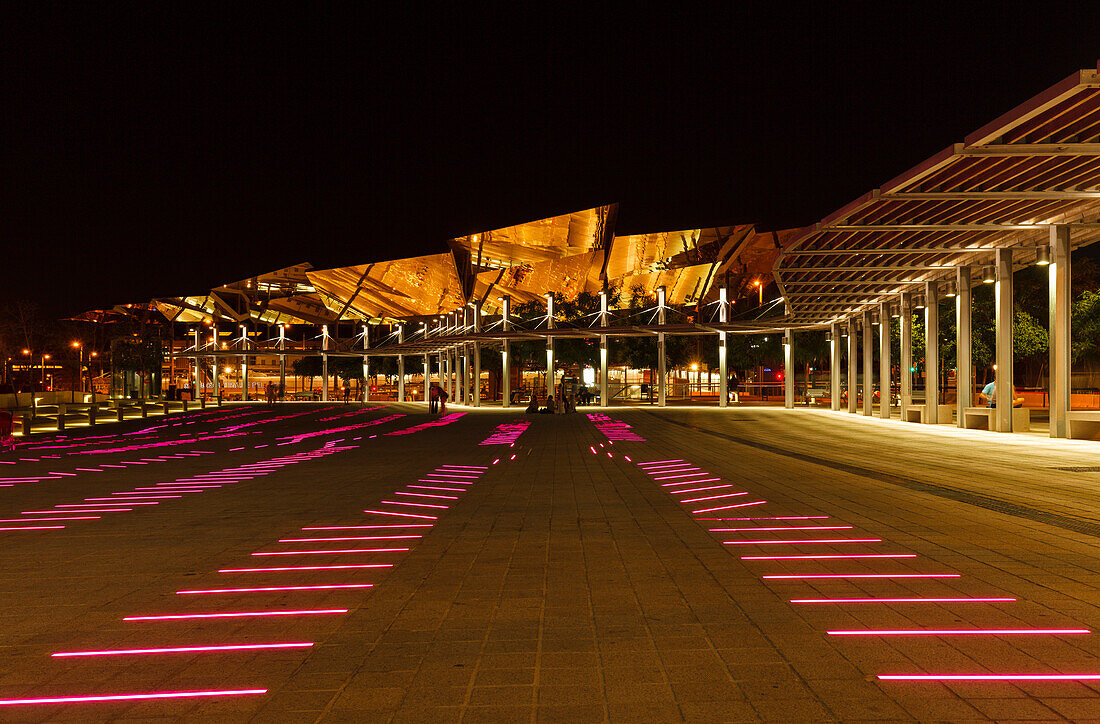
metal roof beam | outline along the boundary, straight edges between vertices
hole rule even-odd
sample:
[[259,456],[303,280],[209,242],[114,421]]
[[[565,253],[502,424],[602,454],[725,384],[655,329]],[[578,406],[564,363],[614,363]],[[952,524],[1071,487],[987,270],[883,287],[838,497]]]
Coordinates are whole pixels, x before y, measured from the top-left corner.
[[1003,157],[1018,156],[1061,156],[1100,155],[1100,143],[1061,143],[1057,144],[996,144],[966,147],[956,150],[956,155],[967,156],[999,156]]
[[908,192],[882,193],[879,198],[889,200],[929,200],[933,201],[948,200],[1059,200],[1100,199],[1100,191],[969,191],[965,192]]
[[[822,232],[885,232],[930,231],[983,232],[1040,231],[1044,231],[1057,224],[891,224],[882,225],[839,225],[822,228]],[[1090,223],[1077,223],[1071,224],[1074,228],[1081,229],[1100,228],[1100,224]]]
[[909,254],[934,253],[993,253],[996,249],[992,247],[975,248],[959,247],[919,248],[893,248],[880,247],[864,248],[838,247],[834,249],[791,250],[787,252],[787,256],[793,256],[845,254],[898,254],[902,255]]

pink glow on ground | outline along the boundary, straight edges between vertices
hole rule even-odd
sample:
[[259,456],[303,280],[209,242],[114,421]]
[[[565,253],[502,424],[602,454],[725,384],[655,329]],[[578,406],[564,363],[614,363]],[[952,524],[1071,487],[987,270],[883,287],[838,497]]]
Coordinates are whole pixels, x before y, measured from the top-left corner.
[[714,517],[700,518],[697,520],[732,521],[765,520],[803,520],[828,519],[830,516],[820,515],[818,516],[780,516],[758,517]]
[[462,465],[444,464],[438,467],[444,469],[464,469],[483,470],[487,470],[489,466],[469,465]]
[[[656,476],[652,479],[656,480],[667,480],[689,478],[694,478],[703,477],[712,474],[707,472],[693,472],[681,474],[662,476]],[[694,468],[694,470],[699,470],[698,468]]]
[[1053,635],[1090,634],[1091,630],[1085,629],[907,629],[899,629],[897,630],[844,630],[826,631],[828,635],[847,636],[880,636],[903,635],[1031,635]]
[[[683,485],[694,485],[702,483],[714,482],[718,482],[722,480],[719,476],[712,478],[698,479],[669,483],[665,483],[660,486],[663,487],[667,487]],[[678,491],[668,491],[674,493]]]
[[31,526],[9,527],[0,527],[0,531],[9,531],[32,530],[42,530],[63,529],[67,526],[60,525],[56,526]]
[[330,554],[376,553],[397,552],[406,552],[410,549],[402,547],[402,548],[353,549],[329,550],[278,551],[274,552],[253,552],[251,556],[270,556],[293,555]]
[[[131,501],[148,500],[181,498],[181,495],[152,495],[132,494],[114,493],[111,495],[122,495],[126,496],[120,500]],[[120,501],[119,497],[105,497],[103,498],[85,498],[84,501]]]
[[181,590],[176,592],[179,595],[260,592],[275,592],[298,591],[330,589],[354,589],[371,588],[375,584],[367,583],[360,584],[318,584],[314,585],[259,587],[247,588]]
[[789,555],[767,556],[740,556],[741,560],[808,560],[831,559],[892,558],[916,558],[917,554],[829,554],[825,555]]
[[640,466],[649,466],[662,464],[667,463],[681,463],[685,461],[678,459],[673,459],[671,460],[652,461],[638,462],[637,465]]
[[722,541],[726,545],[760,545],[783,544],[828,544],[851,543],[878,543],[883,541],[881,539],[873,538],[866,539],[809,539],[787,540],[759,540],[737,541]]
[[375,529],[393,529],[416,528],[431,528],[434,524],[378,524],[374,525],[359,525],[337,526],[313,526],[300,528],[302,530],[342,530]]
[[357,569],[380,568],[388,568],[394,565],[386,562],[381,564],[347,564],[312,566],[274,567],[254,568],[224,569],[218,569],[218,573],[268,572],[279,572],[292,571],[315,570]]
[[380,503],[385,504],[413,507],[429,508],[436,509],[449,509],[449,505],[421,503],[416,503],[401,501],[381,500]]
[[773,580],[774,579],[797,580],[806,579],[901,579],[924,578],[960,578],[961,574],[951,573],[914,573],[910,574],[815,574],[799,575],[795,574],[789,575],[785,574],[769,575],[762,576],[763,579]]
[[926,675],[878,675],[877,679],[885,681],[1003,681],[1007,682],[1020,681],[1083,681],[1100,680],[1100,673],[1042,675],[1038,674],[1021,673],[1017,674],[967,674],[945,675],[940,674]]
[[624,456],[625,460],[629,462],[632,462],[632,459],[628,456]]
[[791,599],[790,603],[922,603],[933,603],[976,602],[982,603],[1005,602],[1015,602],[1017,598],[1005,597],[986,597],[964,598],[863,598],[829,599]]
[[426,489],[442,491],[464,492],[466,490],[462,488],[455,488],[436,486],[409,485],[406,487],[413,489]]
[[[699,492],[720,489],[725,489],[734,486],[731,484],[725,484],[723,485],[707,486],[699,488],[681,489],[682,490],[668,491],[672,494],[679,494]],[[688,484],[694,484],[693,482]]]
[[476,480],[480,477],[480,475],[462,474],[438,472],[432,472],[427,474],[434,477]]
[[68,516],[70,517],[58,516],[60,517],[40,518],[3,519],[0,519],[0,523],[7,522],[39,522],[63,520],[82,520],[101,519],[101,516]]
[[[785,527],[755,527],[733,528],[721,528],[707,529],[711,532],[740,532],[763,531],[813,530],[827,530],[852,529],[852,526],[844,525],[838,525],[836,526],[807,526]],[[684,503],[689,501],[680,501]]]
[[691,511],[694,514],[705,512],[710,512],[753,506],[767,503],[769,501],[762,500],[745,503],[703,509],[699,509]]
[[239,618],[244,617],[289,616],[304,615],[339,614],[347,613],[349,609],[302,609],[297,610],[229,612],[186,614],[175,614],[123,617],[123,621],[177,620],[183,619]]
[[430,498],[431,499],[440,499],[459,500],[458,496],[417,493],[397,491],[393,494],[399,495]]
[[744,495],[748,495],[748,492],[742,491],[744,492],[739,492],[693,498],[687,499],[681,499],[677,502],[684,503],[688,503],[701,502],[711,500],[723,499],[732,497],[736,497]]
[[0,706],[50,704],[75,703],[110,701],[130,701],[203,697],[252,695],[265,694],[268,689],[238,689],[236,690],[176,691],[172,692],[157,692],[130,694],[98,695],[84,695],[60,697],[20,699],[0,699]]
[[360,540],[385,540],[408,539],[417,539],[423,537],[418,534],[411,534],[407,535],[377,536],[326,537],[327,538],[303,538],[281,539],[277,542],[284,543],[311,542],[343,541]]
[[102,650],[58,652],[51,654],[52,657],[76,657],[177,653],[206,652],[217,652],[247,650],[305,648],[314,646],[313,642],[292,642],[288,643],[250,644],[224,645],[194,646],[164,648],[130,649]]
[[132,508],[104,508],[102,509],[85,509],[78,511],[50,510],[28,511],[22,511],[21,514],[35,515],[56,513],[79,512],[121,512],[132,511]]
[[158,502],[120,501],[116,503],[92,503],[70,504],[59,504],[54,507],[59,508],[74,508],[97,507],[102,507],[106,505],[119,505],[123,506],[132,505],[136,506],[141,505],[158,505]]
[[474,481],[468,481],[449,479],[434,479],[429,477],[424,479],[418,479],[417,482],[432,483],[444,483],[454,485],[472,485]]
[[426,519],[437,520],[438,516],[412,514],[410,513],[405,513],[386,511],[381,511],[369,509],[365,509],[364,512],[369,514],[402,517],[406,517],[420,519]]

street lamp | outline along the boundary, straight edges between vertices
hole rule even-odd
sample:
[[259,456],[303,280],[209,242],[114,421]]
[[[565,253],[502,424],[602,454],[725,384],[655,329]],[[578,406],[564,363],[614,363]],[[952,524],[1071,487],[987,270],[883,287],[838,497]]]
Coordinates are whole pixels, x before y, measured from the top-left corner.
[[84,390],[83,364],[83,349],[82,342],[76,340],[71,343],[71,346],[79,351],[78,375],[80,390],[83,394]]
[[762,306],[763,300],[763,286],[761,280],[756,280],[753,285],[757,288],[758,294],[758,304]]

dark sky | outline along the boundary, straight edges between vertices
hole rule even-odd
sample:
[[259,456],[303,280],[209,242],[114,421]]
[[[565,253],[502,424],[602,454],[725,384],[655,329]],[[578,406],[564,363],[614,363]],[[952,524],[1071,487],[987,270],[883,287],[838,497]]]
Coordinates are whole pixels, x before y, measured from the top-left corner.
[[745,11],[732,2],[725,13],[695,14],[674,3],[563,13],[559,10],[509,15],[457,7],[445,14],[386,11],[381,3],[359,3],[358,13],[301,10],[283,15],[229,3],[210,13],[188,3],[26,4],[0,19],[2,184],[0,188],[0,302],[31,297],[56,316],[162,295],[200,293],[212,286],[304,260],[319,268],[442,251],[448,237],[614,201],[620,202],[620,233],[751,222],[765,230],[809,224],[927,157],[1100,56],[1095,26],[1076,11],[1061,17],[1049,4],[1004,2],[992,12],[954,8],[945,15],[926,14],[927,4],[862,4],[859,13],[835,3],[784,3],[782,9]]

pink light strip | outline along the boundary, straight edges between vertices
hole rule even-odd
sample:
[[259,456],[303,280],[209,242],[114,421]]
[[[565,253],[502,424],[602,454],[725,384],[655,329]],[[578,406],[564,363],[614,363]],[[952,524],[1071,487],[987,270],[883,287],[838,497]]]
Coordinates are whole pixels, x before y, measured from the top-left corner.
[[456,474],[437,472],[428,473],[428,474],[437,477],[462,479],[475,480],[479,479],[480,475]]
[[828,555],[789,555],[767,556],[740,556],[741,560],[805,560],[836,559],[884,558],[917,558],[916,554],[833,554]]
[[396,491],[394,495],[399,495],[423,497],[434,499],[442,499],[459,500],[458,496],[431,494],[415,493]]
[[381,500],[381,504],[387,504],[412,507],[419,507],[437,509],[449,509],[448,505],[422,503],[416,503],[399,501]]
[[767,503],[766,499],[747,503],[716,507],[704,509],[699,509],[691,511],[694,514],[705,512],[710,512],[758,505]]
[[124,617],[122,621],[139,621],[162,620],[228,618],[251,617],[283,616],[306,615],[337,614],[347,613],[349,609],[304,609],[303,610],[271,611],[224,612],[220,613],[176,614]]
[[0,531],[9,531],[32,530],[64,529],[67,526],[61,525],[56,526],[31,526],[9,527],[0,527]]
[[173,653],[196,652],[229,651],[267,649],[306,648],[314,646],[313,642],[294,642],[290,643],[250,644],[228,645],[194,646],[163,648],[133,649],[101,650],[58,652],[51,654],[52,657],[75,657]]
[[[668,487],[684,485],[694,485],[702,483],[714,482],[718,482],[723,479],[719,477],[713,477],[715,478],[696,479],[685,481],[661,484],[661,487]],[[677,491],[669,491],[671,494]]]
[[1009,674],[993,675],[989,674],[959,675],[877,675],[878,680],[891,681],[1030,681],[1087,681],[1100,679],[1100,673],[1090,674],[1069,674],[1043,675],[1022,673],[1020,674]]
[[760,520],[799,520],[826,519],[830,517],[822,515],[820,516],[781,516],[759,517],[717,517],[699,518],[699,520],[713,520],[718,521],[722,520],[735,521]]
[[900,629],[898,630],[843,630],[827,631],[828,635],[847,636],[877,636],[900,635],[1027,635],[1036,634],[1049,635],[1088,634],[1092,632],[1087,629],[912,629],[908,630]]
[[329,530],[374,529],[390,529],[413,528],[431,528],[434,524],[423,524],[411,523],[413,524],[360,525],[338,526],[319,526],[303,527],[302,530]]
[[721,528],[707,529],[711,532],[740,532],[763,531],[809,530],[829,530],[852,529],[852,526],[844,525],[836,526],[808,526],[786,527],[756,527],[734,528]]
[[132,511],[132,508],[105,508],[103,509],[86,509],[78,511],[50,510],[28,511],[22,511],[21,514],[37,515],[42,514],[78,512],[86,513],[89,512],[121,512]]
[[364,512],[370,514],[412,518],[437,520],[438,516],[412,514],[410,513],[405,513],[386,511],[381,511],[369,509],[365,509]]
[[696,472],[694,473],[689,473],[674,475],[654,477],[653,480],[667,480],[687,478],[697,478],[713,474],[706,472]]
[[461,468],[470,468],[474,469],[487,470],[489,466],[469,465],[455,465],[445,464],[438,467],[443,468],[452,468],[456,469]]
[[723,499],[731,497],[736,497],[749,494],[746,490],[745,492],[739,492],[716,495],[695,498],[687,499],[681,499],[677,502],[684,503],[689,503],[706,501],[710,500]]
[[250,588],[210,589],[181,590],[176,592],[178,595],[255,592],[275,592],[332,589],[360,589],[374,587],[370,582],[361,584],[327,584],[292,586],[258,587]]
[[410,534],[408,535],[378,536],[361,536],[339,537],[313,538],[303,538],[281,539],[277,541],[280,543],[315,542],[340,541],[365,540],[385,540],[408,539],[417,539],[423,537],[418,534]]
[[123,506],[134,505],[158,505],[158,502],[121,501],[114,503],[92,503],[70,504],[59,504],[54,507],[59,508],[74,508],[97,507],[102,507],[108,505],[119,505]]
[[759,540],[737,541],[722,541],[726,545],[759,545],[782,544],[825,544],[848,543],[878,543],[883,541],[880,539],[869,539],[810,539],[788,540]]
[[39,522],[65,520],[80,520],[101,519],[101,516],[71,516],[67,517],[61,516],[56,517],[42,518],[0,519],[0,522]]
[[253,568],[225,569],[219,569],[218,573],[268,572],[299,571],[308,570],[362,569],[375,568],[386,568],[394,566],[389,563],[382,564],[352,564],[309,566],[275,567]]
[[0,706],[50,704],[95,702],[106,701],[127,701],[203,697],[253,695],[265,694],[268,689],[238,689],[230,690],[183,691],[128,694],[102,695],[86,695],[59,697],[23,699],[0,699]]
[[797,575],[763,575],[762,579],[873,579],[884,578],[888,579],[909,578],[960,578],[961,574],[949,573],[930,573],[926,574],[819,574]]
[[[724,484],[726,485],[705,486],[707,487],[683,489],[668,492],[674,495],[679,494],[699,492],[720,489],[725,489],[734,486],[731,484]],[[694,484],[693,482],[688,484]]]
[[677,459],[672,460],[650,461],[642,462],[638,462],[637,465],[642,466],[647,466],[660,464],[665,463],[684,462],[683,460]]
[[452,488],[448,487],[436,486],[412,485],[411,484],[406,487],[413,489],[430,489],[432,490],[443,491],[464,492],[467,489],[461,488]]
[[858,598],[836,599],[791,599],[790,603],[937,603],[960,602],[978,602],[982,603],[1005,602],[1015,602],[1017,598],[1005,597],[978,597],[976,598]]
[[455,485],[472,485],[472,482],[469,482],[457,480],[440,480],[429,478],[419,479],[417,482],[436,483],[445,483]]
[[327,554],[377,553],[394,552],[406,552],[410,549],[402,547],[402,548],[355,549],[325,550],[283,551],[269,552],[255,552],[250,555],[254,556],[269,556],[292,555]]

